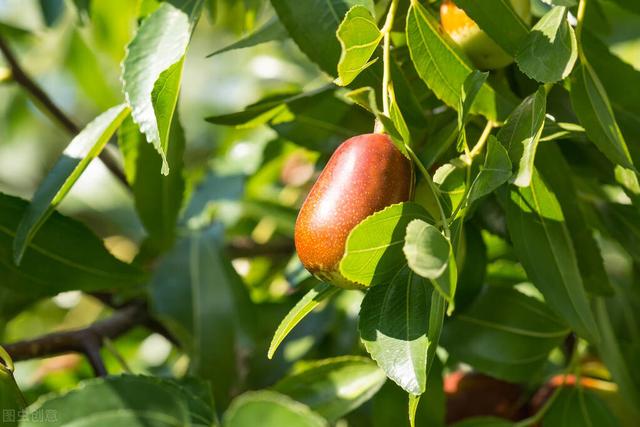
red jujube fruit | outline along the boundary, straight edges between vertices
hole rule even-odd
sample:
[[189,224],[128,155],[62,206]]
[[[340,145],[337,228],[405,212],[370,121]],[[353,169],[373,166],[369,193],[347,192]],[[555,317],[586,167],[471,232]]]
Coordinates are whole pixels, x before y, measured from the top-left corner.
[[392,204],[409,200],[413,179],[411,163],[395,146],[387,135],[379,134],[366,134],[350,138],[338,147],[328,162],[303,204],[298,216],[295,227],[295,244],[298,255],[305,268],[322,280],[344,288],[358,288],[363,287],[343,277],[339,269],[339,263],[343,256],[348,235],[356,225],[370,215]]

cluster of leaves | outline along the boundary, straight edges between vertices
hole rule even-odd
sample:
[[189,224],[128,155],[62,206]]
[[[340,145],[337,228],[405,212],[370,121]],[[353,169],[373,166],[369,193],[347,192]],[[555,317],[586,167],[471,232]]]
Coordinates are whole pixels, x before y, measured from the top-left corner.
[[[138,296],[150,300],[154,314],[175,336],[190,359],[189,372],[196,380],[129,375],[90,380],[66,394],[44,397],[28,408],[27,426],[43,411],[56,410],[58,425],[120,423],[124,425],[325,426],[344,418],[354,425],[386,425],[405,421],[407,392],[411,423],[444,426],[443,372],[464,363],[495,378],[527,385],[530,394],[551,376],[583,369],[581,359],[598,360],[595,374],[615,383],[618,391],[605,397],[580,388],[562,390],[541,413],[545,426],[565,425],[567,413],[577,425],[614,425],[636,420],[640,390],[638,318],[638,274],[640,263],[640,193],[636,165],[640,164],[640,110],[635,92],[640,89],[640,71],[609,50],[607,35],[622,10],[640,23],[634,0],[588,1],[556,0],[534,3],[537,19],[530,29],[504,0],[458,0],[458,4],[516,63],[488,74],[478,71],[440,27],[434,6],[414,0],[398,0],[394,27],[382,28],[389,2],[368,0],[270,0],[275,16],[243,39],[213,54],[289,39],[329,77],[324,86],[311,90],[272,94],[240,111],[206,118],[212,124],[241,128],[270,127],[278,136],[266,146],[259,169],[251,176],[225,176],[214,171],[196,181],[185,170],[186,140],[177,109],[186,52],[200,14],[217,2],[170,0],[162,2],[144,1],[137,13],[140,22],[122,60],[122,99],[115,101],[77,135],[39,186],[30,203],[9,195],[0,195],[0,316],[5,323],[35,301],[68,290],[114,293],[123,298]],[[224,249],[230,238],[249,236],[266,243],[290,238],[305,183],[281,184],[280,170],[293,154],[321,164],[344,138],[371,131],[377,118],[400,148],[419,169],[414,201],[391,206],[365,219],[350,234],[340,268],[344,277],[371,287],[365,292],[339,290],[304,273],[294,254],[248,259],[248,273],[239,275]],[[118,140],[137,213],[148,235],[134,262],[118,261],[85,226],[54,211],[113,136]],[[0,403],[20,409],[25,405],[12,377],[8,355],[0,354]],[[461,427],[534,425],[536,416],[519,423],[487,418],[462,422]],[[378,109],[385,65],[389,66],[392,89],[388,115]],[[574,333],[578,338],[575,364],[558,350]],[[263,2],[242,1],[240,14],[250,21]],[[380,60],[386,30],[394,42],[387,65]],[[275,296],[273,289],[284,282],[287,292],[311,288],[305,295]],[[95,2],[76,1],[77,8],[91,16]],[[45,0],[47,20],[59,14]]]

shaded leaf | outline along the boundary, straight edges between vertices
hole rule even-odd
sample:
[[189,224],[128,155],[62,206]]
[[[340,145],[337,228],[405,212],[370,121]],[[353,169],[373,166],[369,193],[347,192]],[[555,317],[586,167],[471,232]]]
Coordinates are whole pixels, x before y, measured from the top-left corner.
[[615,239],[629,254],[633,258],[635,262],[640,262],[640,214],[637,209],[633,206],[614,203],[605,203],[598,206],[598,211],[603,222],[606,227],[605,231]]
[[639,4],[633,0],[612,0],[620,6],[636,14],[640,15],[640,4]]
[[340,99],[333,86],[326,86],[317,90],[304,93],[292,94],[283,94],[270,97],[249,106],[245,110],[240,112],[210,117],[205,120],[215,124],[230,125],[241,127],[251,127],[266,124],[270,125],[279,135],[294,142],[299,145],[318,151],[329,153],[333,151],[339,143],[350,137],[363,133],[370,132],[371,124],[371,117],[359,108]]
[[451,426],[455,427],[514,427],[517,425],[510,421],[504,419],[492,417],[476,417],[474,418],[469,418],[462,421],[456,423]]
[[550,307],[559,315],[581,336],[593,342],[598,342],[597,327],[590,310],[588,301],[579,270],[575,253],[560,205],[552,192],[539,174],[534,170],[531,185],[526,188],[511,187],[506,203],[507,227],[517,255],[532,282],[541,291]]
[[581,124],[585,129],[589,137],[600,151],[608,157],[614,164],[618,164],[630,169],[635,169],[625,141],[617,123],[606,92],[599,78],[589,63],[585,63],[579,65],[574,72],[571,81],[571,101],[575,112]]
[[98,156],[113,134],[130,112],[129,108],[122,104],[110,109],[103,113],[86,126],[70,143],[64,151],[61,157],[37,189],[16,233],[13,246],[15,263],[19,265],[30,242],[38,230],[64,198],[88,166],[90,162]]
[[26,201],[0,193],[0,274],[2,278],[0,286],[19,292],[28,300],[41,296],[51,296],[63,291],[76,290],[91,291],[121,289],[132,289],[143,282],[146,278],[144,273],[136,266],[121,262],[111,255],[96,236],[82,224],[57,213],[53,212],[30,243],[19,268],[12,261],[12,243],[20,220],[29,206]]
[[[424,394],[420,395],[415,414],[415,426],[444,427],[445,423],[445,395],[443,386],[442,367],[440,360],[436,358],[433,366],[428,375],[427,387]],[[407,396],[407,393],[391,381],[387,381],[381,389],[375,396],[372,402],[372,427],[387,427],[391,425],[398,427],[410,427],[409,419],[400,415],[407,411],[407,401],[411,399],[413,395]]]
[[257,392],[246,392],[234,400],[224,416],[223,427],[253,427],[257,426],[266,427],[328,427],[329,423],[319,415],[315,413],[307,406],[279,393],[272,391],[259,391]]
[[175,240],[177,219],[182,206],[185,189],[185,180],[182,172],[185,143],[184,132],[180,123],[177,113],[172,121],[167,158],[173,166],[173,173],[167,176],[156,173],[161,166],[161,160],[151,145],[147,143],[145,137],[139,131],[137,125],[130,119],[126,120],[118,133],[118,142],[125,159],[127,178],[131,185],[137,212],[149,236],[145,246],[154,248],[154,252],[161,252],[170,248]]
[[578,56],[577,42],[574,30],[567,21],[567,7],[554,7],[541,18],[524,40],[515,58],[520,70],[529,77],[540,82],[547,83],[556,82],[565,78],[571,73]]
[[487,80],[489,73],[487,72],[482,72],[475,70],[467,76],[462,86],[460,98],[460,104],[458,107],[458,130],[461,131],[466,123],[474,102],[478,94]]
[[205,230],[194,232],[177,243],[172,251],[168,253],[156,269],[150,285],[153,309],[180,341],[191,356],[191,372],[200,377],[212,381],[215,399],[220,405],[225,406],[230,398],[229,391],[238,381],[236,351],[240,351],[240,344],[251,336],[253,324],[253,307],[244,284],[222,252],[222,227],[218,224]]
[[[640,97],[640,71],[610,51],[608,47],[590,32],[584,29],[581,44],[589,63],[593,68],[606,92],[618,123],[624,136],[631,141],[640,138],[640,111],[637,101]],[[628,147],[634,163],[640,162],[640,144],[629,143]]]
[[362,6],[370,11],[374,9],[372,0],[308,0],[303,2],[284,0],[270,0],[280,20],[300,49],[325,72],[333,76],[336,72],[336,65],[339,60],[341,49],[335,33],[349,9],[354,6]]
[[385,372],[387,376],[409,393],[419,395],[425,391],[427,379],[428,350],[437,344],[430,341],[428,334],[430,315],[429,305],[432,298],[426,284],[425,280],[414,274],[407,268],[403,268],[387,283],[375,286],[368,290],[361,307],[359,325],[360,334],[366,348],[371,356]]
[[313,410],[330,421],[335,421],[358,407],[375,395],[386,380],[384,372],[373,362],[367,358],[351,356],[345,356],[305,363],[304,368],[281,380],[274,386],[274,390],[279,392],[307,405]]
[[468,197],[468,203],[470,204],[482,197],[493,192],[508,180],[512,174],[512,165],[507,151],[494,136],[490,135],[487,144],[487,150],[484,163],[471,185]]
[[509,288],[487,287],[467,310],[458,314],[446,324],[441,341],[455,359],[469,364],[480,371],[505,380],[515,382],[529,381],[540,374],[551,350],[562,342],[570,331],[563,323],[547,306],[535,299]]
[[208,55],[207,57],[211,57],[219,54],[233,50],[247,48],[274,41],[284,40],[288,38],[288,34],[286,30],[277,18],[274,17],[250,34],[231,44]]
[[[3,426],[10,427],[14,427],[18,426],[19,419],[18,414],[22,413],[27,404],[13,376],[13,368],[11,360],[3,349],[0,346],[0,405],[3,415]],[[13,415],[12,420],[8,415]]]
[[567,426],[576,427],[608,426],[612,427],[616,427],[620,425],[615,417],[604,401],[603,401],[594,393],[581,387],[565,387],[559,394],[543,418],[544,427],[563,427]]
[[621,349],[620,343],[615,334],[611,320],[611,316],[606,305],[604,298],[600,297],[595,300],[594,307],[594,312],[602,339],[600,344],[597,347],[602,359],[610,371],[613,378],[620,389],[620,393],[627,407],[636,418],[640,415],[640,411],[637,406],[640,396],[640,389],[638,385],[634,380],[632,373],[632,368],[625,359]]
[[109,82],[94,50],[89,47],[83,38],[80,31],[76,29],[71,33],[69,45],[65,60],[67,66],[71,71],[78,86],[83,90],[87,97],[101,109],[106,109],[120,101],[121,98],[117,90]]
[[545,122],[546,106],[546,90],[541,86],[535,93],[525,98],[509,117],[504,127],[498,132],[497,137],[507,150],[512,163],[516,168],[513,180],[514,184],[520,187],[526,187],[530,185],[533,170],[536,151]]
[[49,27],[53,27],[59,20],[64,13],[65,9],[65,4],[64,0],[40,0],[39,2],[42,14],[45,24]]
[[213,422],[213,418],[204,418],[200,412],[190,412],[190,402],[194,396],[172,383],[153,377],[125,375],[123,376],[94,379],[83,382],[81,386],[59,396],[49,396],[30,407],[26,419],[19,425],[29,427],[43,425],[34,414],[51,412],[56,414],[55,420],[48,420],[46,425],[61,426],[76,424],[91,427],[103,426],[108,424],[123,425],[134,427],[161,427],[176,426],[209,425]]
[[561,152],[556,146],[549,144],[541,148],[538,156],[537,165],[542,175],[557,198],[566,219],[566,224],[574,246],[579,268],[586,290],[593,293],[611,295],[613,290],[604,267],[602,255],[591,230],[588,226],[585,216],[580,207],[580,201],[575,199],[578,191],[571,179],[572,172]]
[[335,294],[340,289],[328,283],[320,283],[301,298],[296,305],[292,308],[279,325],[272,339],[268,352],[268,358],[271,359],[279,346],[286,337],[293,329],[296,325],[318,306],[321,302]]

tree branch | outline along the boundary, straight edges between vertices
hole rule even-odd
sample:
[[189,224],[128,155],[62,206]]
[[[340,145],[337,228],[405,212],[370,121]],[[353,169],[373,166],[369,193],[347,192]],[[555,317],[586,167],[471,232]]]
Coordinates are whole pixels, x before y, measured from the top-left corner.
[[287,239],[277,240],[263,244],[256,243],[256,242],[249,238],[234,238],[227,243],[225,248],[227,255],[233,258],[237,258],[261,256],[268,256],[289,255],[295,250],[294,245],[292,240]]
[[[19,63],[14,53],[2,36],[0,36],[0,50],[5,58],[11,72],[12,79],[28,93],[29,93],[41,110],[65,129],[65,130],[74,135],[79,133],[80,129],[53,101],[44,91],[24,70]],[[125,175],[119,163],[109,150],[105,148],[98,157],[107,168],[126,188],[130,188]]]
[[97,376],[106,376],[107,372],[100,354],[102,343],[105,338],[113,340],[124,334],[137,326],[149,321],[150,317],[144,304],[133,304],[116,311],[112,316],[82,329],[53,333],[34,339],[14,343],[3,346],[14,361],[18,361],[52,356],[72,352],[83,353],[87,358]]

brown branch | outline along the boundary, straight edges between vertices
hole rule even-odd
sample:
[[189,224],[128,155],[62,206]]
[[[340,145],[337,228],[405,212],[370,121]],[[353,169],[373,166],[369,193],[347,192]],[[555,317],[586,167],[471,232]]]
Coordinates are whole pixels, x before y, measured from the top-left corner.
[[227,255],[233,258],[237,258],[263,256],[268,256],[291,255],[295,248],[292,240],[287,239],[277,240],[263,244],[256,243],[256,242],[249,238],[240,237],[242,238],[235,238],[228,242],[225,248]]
[[[0,50],[5,58],[11,72],[12,79],[28,93],[29,93],[39,107],[66,130],[73,135],[80,133],[80,129],[54,102],[44,91],[24,70],[18,61],[14,53],[2,36],[0,36]],[[129,188],[128,182],[124,173],[116,158],[106,149],[100,153],[99,157],[102,162],[113,175],[127,188]]]
[[86,328],[54,333],[30,340],[3,345],[4,349],[8,352],[14,361],[18,361],[52,356],[72,352],[84,354],[87,358],[97,376],[105,376],[107,372],[100,354],[102,343],[105,338],[114,340],[137,326],[149,321],[150,317],[144,304],[133,304],[116,311],[112,316],[104,320],[96,322]]

